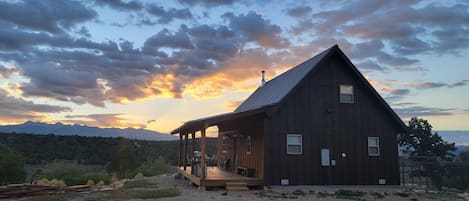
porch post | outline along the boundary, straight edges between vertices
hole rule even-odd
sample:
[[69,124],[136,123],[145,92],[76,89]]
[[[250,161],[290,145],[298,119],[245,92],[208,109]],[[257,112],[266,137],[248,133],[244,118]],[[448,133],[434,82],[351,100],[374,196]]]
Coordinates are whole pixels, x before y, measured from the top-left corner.
[[[194,154],[196,142],[195,133],[197,132],[193,131],[191,134],[192,140],[192,147],[191,156],[194,157]],[[194,174],[194,169],[195,168],[191,167],[191,174]]]
[[183,169],[186,170],[187,158],[187,151],[188,137],[188,133],[186,133],[184,137],[184,153],[183,157],[184,155],[183,162]]
[[178,158],[178,167],[181,167],[182,163],[182,140],[183,140],[182,137],[182,133],[179,133],[179,139],[180,137],[179,142],[178,155],[179,153]]
[[205,123],[201,131],[201,155],[202,153],[201,160],[201,179],[205,179],[207,175],[206,174],[206,139],[206,129],[207,127]]

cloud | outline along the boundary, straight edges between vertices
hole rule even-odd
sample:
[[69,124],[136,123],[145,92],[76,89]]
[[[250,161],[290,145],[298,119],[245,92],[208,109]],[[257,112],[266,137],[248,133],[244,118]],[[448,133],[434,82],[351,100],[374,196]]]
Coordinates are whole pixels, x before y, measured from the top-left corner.
[[413,82],[409,83],[405,83],[404,86],[414,87],[414,88],[418,89],[422,89],[439,88],[445,86],[449,86],[445,83],[441,82]]
[[112,128],[110,127],[119,128],[145,128],[144,124],[129,122],[127,119],[123,117],[123,114],[91,114],[87,115],[68,115],[64,117],[67,119],[61,120],[59,122],[74,124],[84,125],[96,127],[107,128]]
[[71,109],[67,107],[57,106],[42,104],[37,104],[31,101],[26,100],[22,98],[18,98],[13,96],[9,96],[7,91],[0,89],[0,122],[13,122],[18,123],[23,122],[29,120],[42,120],[47,118],[46,114],[53,113],[67,112],[71,112]]
[[178,1],[184,4],[191,5],[189,6],[199,5],[207,7],[213,7],[225,5],[230,5],[234,3],[236,1],[232,0],[180,0]]
[[379,88],[378,91],[389,93],[389,94],[397,96],[401,96],[406,95],[410,93],[410,90],[408,89],[398,89],[386,87],[382,87],[384,88]]
[[279,25],[272,24],[270,20],[264,18],[261,14],[251,11],[249,13],[236,16],[232,13],[226,13],[222,16],[229,20],[229,25],[232,30],[241,35],[244,40],[248,42],[255,42],[264,47],[271,48],[275,48],[279,49],[289,47],[290,43],[287,38],[281,37],[282,30]]
[[2,65],[0,65],[0,76],[4,78],[8,78],[15,73],[17,73],[20,71],[16,68],[8,68]]
[[188,8],[183,9],[179,9],[173,8],[166,10],[164,7],[153,4],[149,5],[148,5],[146,9],[148,13],[152,14],[154,16],[159,17],[158,22],[164,24],[170,23],[172,21],[176,19],[190,19],[193,17],[191,12]]
[[469,75],[467,78],[466,76],[463,80],[456,82],[455,82],[449,85],[449,87],[455,87],[464,86],[468,84],[469,82]]
[[298,6],[300,7],[296,7],[288,9],[287,9],[286,13],[291,16],[297,18],[301,18],[306,16],[310,14],[311,14],[312,10],[313,9],[309,6]]
[[424,3],[418,6],[419,1],[378,1],[374,2],[360,1],[349,1],[330,10],[315,12],[310,19],[315,25],[316,34],[325,35],[345,35],[349,37],[357,37],[363,40],[382,40],[387,42],[394,52],[401,55],[418,54],[430,52],[437,54],[446,53],[456,53],[460,50],[469,46],[469,29],[464,25],[469,19],[469,5],[457,3],[440,4],[430,3]]
[[412,107],[398,108],[394,108],[394,109],[398,115],[402,118],[416,117],[431,116],[445,116],[452,115],[455,109],[451,108],[436,108],[420,106],[410,106]]
[[141,3],[137,1],[131,1],[125,2],[121,0],[96,0],[96,4],[98,5],[105,6],[103,5],[119,10],[125,10],[136,11],[141,10],[143,6],[142,3]]
[[356,66],[361,70],[373,72],[374,71],[385,72],[389,70],[387,67],[383,67],[377,63],[371,60],[365,60],[365,61],[357,63]]
[[225,101],[224,105],[226,108],[232,111],[233,111],[245,100],[231,100],[226,102]]
[[93,10],[87,7],[80,2],[72,1],[63,1],[45,0],[43,1],[27,0],[26,1],[12,2],[0,2],[0,22],[3,21],[15,24],[24,28],[35,30],[46,31],[52,33],[62,33],[64,29],[68,30],[76,25],[76,24],[88,21],[97,17],[97,13]]
[[180,31],[175,33],[171,33],[168,29],[164,29],[163,30],[152,36],[145,41],[144,48],[150,49],[151,48],[158,48],[163,47],[174,48],[189,49],[193,49],[194,47],[187,33]]

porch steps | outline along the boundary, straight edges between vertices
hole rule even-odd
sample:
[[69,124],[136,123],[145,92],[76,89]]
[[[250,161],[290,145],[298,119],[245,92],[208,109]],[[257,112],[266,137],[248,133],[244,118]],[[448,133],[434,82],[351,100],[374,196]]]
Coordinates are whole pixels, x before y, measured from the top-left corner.
[[248,186],[247,188],[247,183],[241,182],[228,182],[230,183],[226,183],[225,189],[228,191],[242,191],[249,190]]

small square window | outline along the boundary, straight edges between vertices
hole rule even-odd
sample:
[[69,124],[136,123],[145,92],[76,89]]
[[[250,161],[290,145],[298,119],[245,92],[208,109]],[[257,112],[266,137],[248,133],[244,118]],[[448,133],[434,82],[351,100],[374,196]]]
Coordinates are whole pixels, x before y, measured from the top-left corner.
[[302,135],[298,134],[288,134],[287,137],[287,154],[302,154]]
[[379,144],[379,137],[368,137],[368,155],[371,156],[378,156],[380,155]]
[[354,94],[353,85],[340,85],[340,103],[354,103]]

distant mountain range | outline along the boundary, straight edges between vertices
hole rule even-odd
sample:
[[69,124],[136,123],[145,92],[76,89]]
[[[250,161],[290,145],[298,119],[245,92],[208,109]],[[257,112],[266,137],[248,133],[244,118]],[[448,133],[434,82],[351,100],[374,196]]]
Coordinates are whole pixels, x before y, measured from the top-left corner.
[[[177,137],[150,130],[129,128],[124,129],[114,128],[102,128],[77,125],[66,125],[61,123],[51,124],[30,121],[17,125],[10,125],[0,126],[0,132],[5,133],[13,133],[44,134],[67,135],[92,136],[105,137],[122,137],[132,139],[156,141],[162,141],[177,140]],[[456,142],[456,145],[462,149],[466,149],[469,144],[469,131],[458,131],[438,130],[439,135],[441,135],[444,140],[450,142]]]
[[63,135],[71,135],[105,137],[122,137],[130,139],[135,139],[153,141],[164,141],[177,140],[177,137],[162,133],[149,130],[141,129],[128,128],[124,129],[114,128],[103,128],[93,127],[78,125],[66,125],[61,123],[51,124],[36,122],[29,121],[22,124],[16,125],[10,125],[0,126],[0,133],[35,134],[39,134],[44,135],[48,134]]

